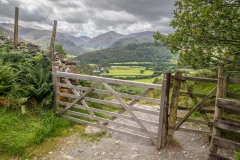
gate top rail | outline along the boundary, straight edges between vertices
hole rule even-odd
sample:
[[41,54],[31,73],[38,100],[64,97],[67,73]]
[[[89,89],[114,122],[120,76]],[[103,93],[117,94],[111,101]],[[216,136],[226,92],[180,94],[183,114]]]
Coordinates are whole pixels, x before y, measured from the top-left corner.
[[[216,78],[208,78],[198,77],[182,76],[182,79],[178,79],[180,80],[195,81],[200,82],[213,83],[217,83],[218,81],[218,79]],[[229,78],[228,81],[229,84],[240,84],[240,79],[236,78]],[[176,76],[172,76],[173,80],[175,77]]]
[[125,85],[137,87],[147,88],[151,88],[161,90],[162,86],[163,85],[155,84],[151,84],[139,82],[135,82],[126,80],[121,80],[117,79],[109,78],[94,76],[78,74],[65,72],[56,71],[55,74],[53,71],[53,75],[57,76],[58,77],[63,77],[67,78],[83,80],[87,80],[97,82],[103,82],[111,84]]

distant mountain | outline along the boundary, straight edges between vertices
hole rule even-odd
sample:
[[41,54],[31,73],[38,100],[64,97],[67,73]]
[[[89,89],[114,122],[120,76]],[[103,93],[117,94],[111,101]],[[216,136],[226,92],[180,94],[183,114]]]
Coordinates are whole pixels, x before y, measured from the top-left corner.
[[97,36],[91,39],[86,43],[83,45],[81,46],[86,50],[96,50],[103,49],[111,47],[112,44],[116,41],[120,39],[125,37],[125,35],[119,34],[113,31],[112,31],[105,33]]
[[[64,48],[69,54],[79,55],[89,51],[93,51],[98,50],[110,48],[119,47],[125,46],[131,44],[147,43],[151,43],[155,42],[153,36],[154,32],[150,31],[135,33],[127,35],[123,35],[115,32],[114,31],[110,31],[99,35],[95,37],[91,38],[90,38],[86,36],[81,36],[77,37],[64,33],[57,32],[56,41],[57,44],[61,44]],[[19,38],[24,40],[35,44],[41,46],[43,50],[44,49],[50,46],[50,42],[52,31],[50,31],[38,29],[19,26]],[[0,27],[2,27],[2,32],[7,36],[12,36],[13,34],[13,24],[0,23]]]
[[122,46],[127,45],[133,43],[137,44],[138,43],[152,43],[154,42],[154,38],[153,36],[155,32],[147,31],[146,32],[142,32],[130,34],[126,36],[125,37],[125,38],[120,39],[114,42],[111,47]]
[[153,62],[157,57],[162,60],[160,61],[166,61],[170,59],[170,52],[165,46],[159,45],[161,46],[156,46],[152,43],[144,43],[136,44],[132,43],[124,46],[119,46],[100,50],[89,52],[83,54],[78,56],[76,59],[81,62],[84,63],[91,63],[98,64],[104,61],[108,61],[109,63],[124,62]]
[[0,33],[1,33],[7,37],[9,36],[13,36],[13,32],[8,30],[9,29],[5,29],[5,28],[0,26]]
[[[51,34],[53,33],[50,31],[37,29],[24,27],[23,26],[19,26],[19,37],[25,40],[26,41],[33,43],[42,47],[42,49],[45,49],[50,46]],[[56,39],[56,44],[60,44],[64,47],[67,52],[76,55],[86,52],[79,46],[87,42],[86,41],[87,37],[84,37],[82,40],[81,37],[75,37],[71,35],[57,32]],[[8,24],[0,23],[0,27],[4,28],[6,30],[10,33],[14,32],[13,31],[13,24]]]

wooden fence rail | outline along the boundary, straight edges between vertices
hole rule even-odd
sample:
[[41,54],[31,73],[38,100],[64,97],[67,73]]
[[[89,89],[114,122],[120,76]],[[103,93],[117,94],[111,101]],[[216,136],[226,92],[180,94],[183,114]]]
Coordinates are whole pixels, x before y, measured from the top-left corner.
[[[227,138],[223,138],[221,132],[222,130],[234,132],[240,134],[240,122],[237,120],[231,120],[224,118],[224,113],[226,109],[228,109],[228,113],[230,112],[233,114],[239,114],[240,108],[240,102],[232,100],[226,98],[227,96],[227,88],[228,84],[227,83],[227,79],[224,74],[224,70],[223,67],[219,67],[218,72],[218,82],[216,100],[215,107],[215,111],[213,125],[213,129],[211,141],[209,149],[210,153],[209,155],[209,159],[215,160],[216,159],[223,159],[225,160],[229,158],[225,157],[224,157],[217,152],[219,147],[220,148],[221,148],[229,150],[240,151],[240,143],[234,141]],[[234,82],[234,84],[238,83],[238,82],[235,78],[235,80],[231,82]]]

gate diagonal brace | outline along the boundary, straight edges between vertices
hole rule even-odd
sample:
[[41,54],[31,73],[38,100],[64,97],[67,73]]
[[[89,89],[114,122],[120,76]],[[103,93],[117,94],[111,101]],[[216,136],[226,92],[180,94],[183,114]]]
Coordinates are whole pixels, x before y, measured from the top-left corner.
[[106,88],[110,91],[115,98],[122,106],[133,118],[138,124],[141,128],[150,138],[154,144],[155,146],[156,144],[156,139],[147,129],[138,119],[136,116],[122,100],[118,95],[107,83],[103,83]]
[[190,117],[192,113],[200,109],[205,102],[209,99],[216,93],[217,87],[216,87],[211,91],[204,97],[202,101],[201,101],[192,108],[183,119],[178,122],[178,124],[176,124],[175,128],[176,130]]
[[79,101],[83,99],[84,97],[98,86],[100,82],[99,81],[95,83],[94,84],[94,85],[84,92],[81,96],[76,99],[70,104],[64,108],[64,109],[57,113],[57,115],[61,116],[62,115],[75,104]]
[[[68,84],[69,85],[71,90],[76,96],[80,96],[79,92],[75,89],[72,88],[73,85],[72,84],[67,78],[62,79],[67,83],[65,84]],[[81,103],[85,106],[89,108],[90,108],[86,102],[84,101],[86,100],[81,100]],[[97,117],[95,115],[92,111],[88,111],[89,113],[92,117]],[[99,121],[95,121],[99,124],[101,123]]]
[[[139,96],[145,96],[152,92],[154,89],[150,88],[148,89],[143,93]],[[135,99],[128,104],[129,106],[133,106],[142,99]],[[120,109],[122,110],[118,111],[118,114],[122,114],[127,110],[124,109]],[[111,120],[115,120],[117,117],[114,116],[109,119]],[[103,125],[107,126],[109,123],[104,123]]]

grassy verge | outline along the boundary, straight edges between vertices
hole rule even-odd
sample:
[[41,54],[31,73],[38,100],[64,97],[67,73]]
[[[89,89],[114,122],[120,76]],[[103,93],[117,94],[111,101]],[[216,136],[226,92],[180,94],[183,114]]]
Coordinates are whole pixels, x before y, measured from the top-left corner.
[[0,159],[10,159],[7,157],[26,157],[32,152],[31,148],[36,147],[36,145],[40,144],[46,140],[46,138],[66,135],[69,132],[65,129],[73,126],[73,124],[60,118],[56,117],[53,111],[49,110],[35,110],[23,115],[15,112],[9,111],[5,111],[4,109],[0,109],[0,131],[1,129],[0,136]]

